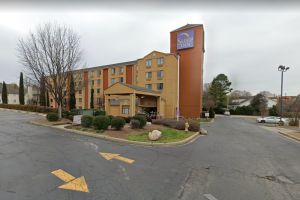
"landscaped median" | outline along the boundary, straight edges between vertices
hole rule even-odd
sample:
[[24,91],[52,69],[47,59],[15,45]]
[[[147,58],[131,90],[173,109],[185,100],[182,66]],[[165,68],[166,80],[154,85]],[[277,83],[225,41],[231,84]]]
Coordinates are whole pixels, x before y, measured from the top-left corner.
[[[40,119],[32,121],[33,124],[40,125],[48,126],[59,129],[64,130],[82,135],[84,135],[99,138],[113,141],[131,143],[131,144],[150,145],[152,146],[157,145],[163,146],[180,145],[185,144],[195,140],[199,135],[199,131],[192,131],[178,130],[174,128],[167,127],[163,125],[159,124],[149,124],[149,123],[142,128],[135,128],[133,129],[131,123],[126,123],[122,129],[118,130],[110,126],[105,130],[96,128],[91,126],[89,127],[85,127],[81,125],[63,124],[63,122],[50,122],[45,119],[43,120]],[[157,130],[161,132],[161,136],[158,140],[154,141],[150,140],[148,135],[152,130]]]

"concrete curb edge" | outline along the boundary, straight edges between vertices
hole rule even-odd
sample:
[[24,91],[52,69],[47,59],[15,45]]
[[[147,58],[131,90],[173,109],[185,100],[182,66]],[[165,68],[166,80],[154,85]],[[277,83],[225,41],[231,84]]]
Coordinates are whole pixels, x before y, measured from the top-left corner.
[[300,139],[291,135],[288,134],[282,131],[278,131],[278,133],[290,138],[291,138],[300,142]]
[[37,112],[32,112],[28,111],[18,110],[12,109],[0,108],[0,110],[9,111],[21,113],[28,114],[40,115],[41,116],[46,117],[46,114]]
[[81,135],[97,138],[98,138],[110,141],[119,142],[123,143],[139,145],[150,146],[160,146],[167,147],[183,145],[188,144],[195,141],[197,138],[205,135],[200,135],[200,133],[199,132],[195,132],[194,134],[187,138],[183,140],[175,142],[165,143],[146,142],[132,141],[124,139],[118,138],[97,134],[81,131],[78,130],[68,129],[63,126],[64,127],[58,126],[53,126],[39,123],[33,120],[34,121],[30,121],[30,123],[36,125],[49,127],[74,133]]

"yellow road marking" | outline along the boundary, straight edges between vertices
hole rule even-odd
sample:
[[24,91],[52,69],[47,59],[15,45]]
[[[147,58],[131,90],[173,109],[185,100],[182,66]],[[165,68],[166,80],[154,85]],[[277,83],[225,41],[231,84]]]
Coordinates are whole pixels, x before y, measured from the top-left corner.
[[117,160],[125,162],[129,164],[131,164],[136,161],[125,157],[120,156],[120,154],[107,153],[99,152],[99,154],[107,160],[117,159]]
[[52,171],[51,173],[66,183],[62,185],[57,188],[63,189],[72,190],[83,192],[89,192],[89,190],[86,182],[84,176],[82,176],[78,178],[76,178],[70,174],[61,169],[57,169],[59,170]]
[[61,169],[57,169],[59,170],[56,170],[52,172],[50,172],[59,178],[63,181],[66,182],[68,182],[75,179],[75,177],[73,176]]
[[61,189],[73,190],[83,192],[89,192],[88,187],[86,183],[85,178],[82,176],[69,182],[63,185],[59,186],[60,190]]

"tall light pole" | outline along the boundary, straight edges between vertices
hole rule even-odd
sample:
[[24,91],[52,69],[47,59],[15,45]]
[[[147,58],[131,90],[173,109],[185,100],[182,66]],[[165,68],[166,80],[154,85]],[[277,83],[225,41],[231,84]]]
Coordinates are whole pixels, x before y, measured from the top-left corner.
[[282,72],[281,73],[281,97],[280,101],[281,105],[280,108],[281,106],[280,118],[280,122],[282,122],[283,106],[282,93],[283,95],[283,73],[287,71],[289,68],[290,67],[286,67],[282,65],[281,65],[278,67],[278,71]]

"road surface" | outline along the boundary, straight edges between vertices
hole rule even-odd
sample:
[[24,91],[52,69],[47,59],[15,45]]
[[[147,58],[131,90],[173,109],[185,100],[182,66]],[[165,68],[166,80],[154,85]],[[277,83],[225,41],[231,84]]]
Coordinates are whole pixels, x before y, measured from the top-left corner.
[[[57,199],[96,200],[106,199],[111,200],[145,200],[172,200],[176,199],[225,200],[300,200],[300,144],[276,133],[273,133],[258,126],[254,122],[243,119],[227,117],[218,117],[213,124],[202,125],[210,132],[207,136],[202,136],[193,143],[178,147],[150,147],[131,145],[107,141],[95,138],[83,136],[51,128],[33,125],[28,122],[38,116],[5,111],[0,111],[0,200],[30,200]],[[88,186],[89,193],[57,188],[66,183],[51,173],[58,168],[63,170],[76,178],[83,176]],[[99,152],[117,153],[126,158],[134,160],[132,164],[115,159],[107,160],[100,156]]]

